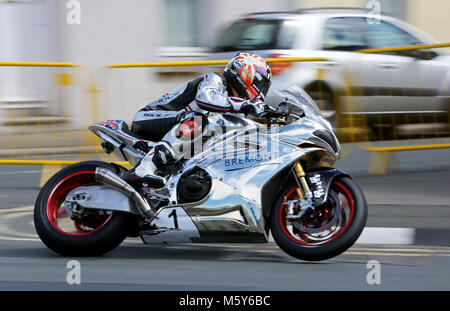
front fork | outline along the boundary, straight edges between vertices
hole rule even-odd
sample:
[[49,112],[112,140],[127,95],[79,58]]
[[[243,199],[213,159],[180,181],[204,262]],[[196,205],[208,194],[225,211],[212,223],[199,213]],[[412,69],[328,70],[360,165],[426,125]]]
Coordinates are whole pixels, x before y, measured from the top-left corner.
[[314,210],[314,206],[312,201],[313,195],[308,184],[306,179],[306,175],[300,162],[297,162],[294,167],[295,178],[299,188],[296,189],[299,198],[298,202],[292,201],[291,204],[291,208],[292,214],[287,217],[288,220],[297,220],[301,218],[306,212],[310,210]]
[[308,184],[306,180],[306,175],[300,163],[301,162],[297,162],[294,167],[294,171],[296,176],[296,180],[299,187],[297,188],[297,192],[300,198],[303,199],[303,198],[310,199],[312,198],[312,194]]

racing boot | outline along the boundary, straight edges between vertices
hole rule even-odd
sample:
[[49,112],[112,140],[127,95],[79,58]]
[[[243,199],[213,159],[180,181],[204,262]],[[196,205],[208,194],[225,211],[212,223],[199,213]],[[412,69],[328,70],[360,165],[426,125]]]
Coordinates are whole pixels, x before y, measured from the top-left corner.
[[157,145],[150,151],[147,154],[141,161],[134,169],[130,170],[128,176],[124,179],[128,182],[145,182],[149,187],[157,189],[164,187],[166,183],[165,178],[160,176],[156,175],[156,171],[169,163],[174,161],[173,152],[172,148],[166,143],[162,143]]

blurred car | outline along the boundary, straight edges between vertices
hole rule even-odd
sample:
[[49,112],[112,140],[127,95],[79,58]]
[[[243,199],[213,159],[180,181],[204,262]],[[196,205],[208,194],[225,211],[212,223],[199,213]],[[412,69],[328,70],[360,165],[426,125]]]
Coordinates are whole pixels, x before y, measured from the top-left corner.
[[[331,12],[304,9],[290,12],[260,12],[246,15],[236,20],[221,33],[211,53],[210,59],[230,59],[239,51],[252,51],[265,58],[304,57],[324,57],[329,62],[277,63],[271,64],[273,72],[273,82],[271,91],[295,84],[304,88],[318,104],[326,118],[336,127],[346,126],[344,121],[353,120],[353,125],[362,120],[373,130],[381,129],[391,131],[393,126],[400,124],[435,122],[443,122],[448,125],[449,112],[450,78],[450,56],[442,49],[429,49],[395,52],[373,53],[369,54],[358,52],[358,50],[429,44],[433,44],[437,42],[414,27],[398,19],[382,15],[376,19],[370,19],[366,10],[344,11],[336,10]],[[271,96],[266,100],[271,103]]]

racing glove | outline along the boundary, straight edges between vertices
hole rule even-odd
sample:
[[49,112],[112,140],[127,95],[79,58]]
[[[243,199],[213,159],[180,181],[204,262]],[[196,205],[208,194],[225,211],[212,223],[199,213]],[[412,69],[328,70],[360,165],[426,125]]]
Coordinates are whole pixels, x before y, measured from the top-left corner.
[[243,100],[239,98],[234,98],[234,97],[229,99],[232,103],[233,109],[236,112],[238,112],[246,114],[250,114],[256,117],[262,118],[266,116],[267,111],[266,106],[262,101],[256,99],[254,100]]

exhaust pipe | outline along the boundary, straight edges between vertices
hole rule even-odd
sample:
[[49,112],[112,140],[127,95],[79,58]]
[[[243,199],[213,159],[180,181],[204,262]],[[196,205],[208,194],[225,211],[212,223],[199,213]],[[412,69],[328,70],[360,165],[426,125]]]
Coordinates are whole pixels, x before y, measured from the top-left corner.
[[132,187],[125,181],[116,174],[109,170],[101,167],[96,167],[95,177],[96,181],[109,185],[118,190],[126,194],[132,198],[135,202],[138,208],[145,220],[149,222],[154,219],[156,215],[151,208],[145,199]]

